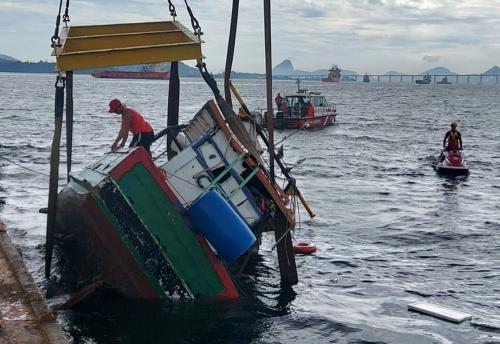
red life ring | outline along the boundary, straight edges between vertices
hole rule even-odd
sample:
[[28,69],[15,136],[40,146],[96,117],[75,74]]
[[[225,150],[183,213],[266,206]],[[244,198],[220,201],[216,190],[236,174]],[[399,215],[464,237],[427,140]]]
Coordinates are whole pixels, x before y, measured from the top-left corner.
[[308,255],[313,253],[316,252],[316,245],[311,244],[304,242],[300,242],[298,243],[293,245],[294,251],[295,253],[300,254]]

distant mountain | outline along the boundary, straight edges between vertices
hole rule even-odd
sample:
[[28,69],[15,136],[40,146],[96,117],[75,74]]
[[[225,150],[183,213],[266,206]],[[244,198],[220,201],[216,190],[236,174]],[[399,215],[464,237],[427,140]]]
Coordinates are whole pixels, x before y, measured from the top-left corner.
[[[295,70],[292,63],[289,59],[285,59],[273,68],[273,75],[278,76],[312,76],[310,75],[319,76],[324,75],[324,76],[328,75],[329,71],[328,69],[321,69],[311,72],[303,70]],[[342,75],[358,75],[358,73],[353,71],[347,70],[342,70]]]
[[272,73],[274,75],[295,75],[295,71],[291,61],[289,59],[285,59],[273,68]]
[[458,74],[451,71],[447,68],[443,67],[437,67],[421,73],[419,74],[422,75],[429,73],[427,74],[431,75],[454,75]]
[[494,66],[488,70],[482,74],[486,75],[500,75],[500,67],[496,66]]
[[0,62],[20,62],[20,61],[10,56],[6,55],[0,54]]
[[[22,62],[10,56],[0,54],[0,72],[29,73],[55,73],[55,63],[45,61],[33,62]],[[143,65],[133,65],[129,66],[125,66],[110,68],[104,68],[80,70],[74,72],[78,74],[89,74],[95,71],[110,70],[136,71],[140,71],[143,69]],[[179,62],[179,75],[182,77],[199,77],[200,73],[197,68],[189,66],[183,62]],[[164,63],[160,69],[166,71],[170,71],[170,63]]]
[[396,71],[389,71],[383,74],[386,75],[402,75],[404,74]]

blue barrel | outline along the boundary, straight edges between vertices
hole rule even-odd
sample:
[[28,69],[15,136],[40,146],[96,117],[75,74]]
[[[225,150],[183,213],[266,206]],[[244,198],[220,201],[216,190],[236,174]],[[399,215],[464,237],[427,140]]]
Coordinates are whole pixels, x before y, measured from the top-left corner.
[[256,238],[245,222],[241,218],[224,198],[216,191],[213,189],[194,202],[187,212],[187,217],[196,229],[201,232],[224,260],[231,262],[235,260],[250,248],[255,243]]

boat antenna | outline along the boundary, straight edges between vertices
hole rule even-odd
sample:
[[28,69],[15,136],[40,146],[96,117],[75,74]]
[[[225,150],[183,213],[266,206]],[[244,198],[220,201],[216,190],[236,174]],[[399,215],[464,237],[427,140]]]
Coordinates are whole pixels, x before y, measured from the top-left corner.
[[233,0],[232,5],[232,9],[230,29],[228,44],[224,77],[224,84],[225,98],[230,107],[232,107],[232,103],[230,87],[230,79],[231,73],[234,54],[236,34],[237,28],[238,18],[239,4],[239,0]]

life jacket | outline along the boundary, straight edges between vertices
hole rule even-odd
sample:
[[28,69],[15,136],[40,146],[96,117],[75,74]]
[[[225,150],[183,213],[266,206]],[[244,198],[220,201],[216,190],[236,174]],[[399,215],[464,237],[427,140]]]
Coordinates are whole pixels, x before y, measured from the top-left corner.
[[153,132],[153,130],[149,123],[145,121],[141,114],[138,112],[130,108],[126,107],[123,112],[126,113],[130,114],[131,118],[130,127],[130,132],[135,135],[142,133],[148,133]]
[[459,140],[460,135],[458,131],[454,131],[450,130],[449,132],[448,139],[449,142],[458,142]]

